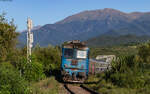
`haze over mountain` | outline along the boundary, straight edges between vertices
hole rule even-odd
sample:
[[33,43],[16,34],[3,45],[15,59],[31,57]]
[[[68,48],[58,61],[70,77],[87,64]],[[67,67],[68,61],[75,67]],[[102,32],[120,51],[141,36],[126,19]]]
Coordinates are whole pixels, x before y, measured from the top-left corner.
[[86,41],[87,45],[91,47],[92,46],[93,47],[108,46],[115,46],[124,45],[129,46],[136,45],[141,43],[146,42],[150,40],[150,36],[142,35],[140,36],[132,35],[128,34],[130,35],[122,35],[118,36],[106,35],[101,35],[97,37],[90,39]]
[[[100,10],[85,11],[68,17],[61,21],[57,22],[54,24],[47,24],[37,29],[31,31],[34,33],[34,45],[38,43],[39,44],[42,46],[46,46],[49,44],[56,45],[60,44],[65,41],[78,39],[79,40],[85,41],[92,38],[102,35],[105,36],[105,35],[118,36],[129,35],[142,36],[146,35],[149,36],[150,34],[150,12],[143,13],[141,12],[125,13],[118,10],[107,8]],[[24,32],[22,32],[19,37],[19,39],[20,43],[25,44],[26,42],[26,33]]]

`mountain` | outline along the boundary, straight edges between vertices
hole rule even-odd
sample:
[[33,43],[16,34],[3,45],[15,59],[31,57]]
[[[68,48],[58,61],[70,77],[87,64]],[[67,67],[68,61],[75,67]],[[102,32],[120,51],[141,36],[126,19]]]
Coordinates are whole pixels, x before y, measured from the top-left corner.
[[131,46],[129,45],[134,45],[149,41],[150,39],[150,37],[146,35],[139,36],[133,35],[127,34],[129,35],[119,35],[121,36],[117,35],[118,36],[110,35],[101,35],[97,37],[87,40],[86,42],[88,46],[92,46],[96,47],[103,46],[113,46],[122,45],[126,45]]
[[[70,40],[75,40],[75,39],[83,41],[85,41],[92,38],[97,37],[104,34],[107,35],[111,34],[114,35],[120,35],[118,36],[124,35],[128,35],[128,34],[140,36],[146,35],[150,35],[150,14],[149,12],[143,13],[141,12],[125,13],[118,10],[107,8],[100,10],[85,11],[68,17],[61,21],[57,22],[53,24],[47,24],[35,30],[31,30],[34,34],[34,45],[39,44],[42,46],[47,46],[48,44],[55,45],[61,44],[62,42]],[[20,43],[25,44],[26,42],[26,33],[24,32],[22,32],[19,37]]]

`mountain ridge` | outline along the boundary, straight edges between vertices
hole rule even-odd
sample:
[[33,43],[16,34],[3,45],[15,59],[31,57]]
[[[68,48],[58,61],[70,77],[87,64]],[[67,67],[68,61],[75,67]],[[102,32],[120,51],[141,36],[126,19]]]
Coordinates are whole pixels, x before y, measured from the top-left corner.
[[[64,42],[65,41],[79,39],[77,40],[85,41],[91,38],[93,38],[99,36],[103,34],[109,35],[109,32],[114,31],[119,35],[124,35],[131,34],[140,36],[145,35],[150,35],[150,31],[149,33],[150,27],[150,19],[149,21],[150,16],[150,12],[136,12],[126,13],[115,9],[105,8],[106,9],[87,11],[85,11],[75,14],[53,24],[47,24],[43,26],[38,29],[32,31],[34,34],[34,45],[39,44],[42,46],[47,46],[48,44],[57,45],[58,45]],[[25,35],[26,34],[22,33],[21,34],[19,37],[20,42],[27,43],[25,42],[26,40]]]

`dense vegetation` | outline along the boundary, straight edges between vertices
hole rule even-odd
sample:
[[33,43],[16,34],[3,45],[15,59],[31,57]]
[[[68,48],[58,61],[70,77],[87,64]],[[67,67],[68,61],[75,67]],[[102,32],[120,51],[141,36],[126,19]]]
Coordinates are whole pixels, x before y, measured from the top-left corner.
[[60,64],[60,49],[59,47],[55,47],[49,46],[45,48],[42,48],[39,46],[34,47],[31,58],[31,62],[29,63],[27,63],[26,47],[22,48],[16,48],[17,41],[17,37],[19,34],[14,31],[16,31],[16,27],[13,23],[13,20],[9,22],[5,19],[5,15],[4,14],[0,16],[0,94],[28,94],[33,93],[33,89],[31,83],[36,82],[45,78],[49,76],[54,75],[54,73],[58,72],[58,71]]
[[144,42],[148,42],[146,41],[150,40],[150,37],[146,35],[136,36],[138,35],[132,34],[122,35],[118,35],[112,31],[111,30],[110,35],[103,34],[97,37],[93,38],[90,39],[86,41],[89,47],[90,46],[98,47],[96,46],[100,47],[99,46],[103,47],[106,46],[104,47],[109,46],[118,46],[120,45],[125,46],[129,46],[136,45]]
[[127,46],[122,45],[118,46],[114,46],[100,47],[90,47],[90,57],[93,58],[94,58],[98,55],[109,55],[124,56],[133,55],[137,54],[137,45]]
[[[99,83],[97,83],[93,85],[89,85],[89,87],[102,93],[103,94],[149,94],[150,92],[149,87],[150,89],[150,56],[150,43],[146,43],[138,46],[138,51],[136,55],[130,55],[117,57],[112,63],[112,69],[101,74],[97,74],[95,77],[98,82]],[[93,79],[93,77],[90,77],[89,81],[95,80]]]

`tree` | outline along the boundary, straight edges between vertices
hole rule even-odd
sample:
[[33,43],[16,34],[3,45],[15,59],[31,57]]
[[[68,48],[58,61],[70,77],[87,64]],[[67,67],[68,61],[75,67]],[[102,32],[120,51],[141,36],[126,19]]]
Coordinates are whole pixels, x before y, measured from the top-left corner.
[[9,22],[5,19],[5,14],[1,14],[3,15],[0,15],[0,61],[3,62],[7,60],[7,61],[14,55],[12,54],[16,52],[14,51],[16,46],[18,33],[14,32],[16,31],[16,27],[13,23],[13,20]]
[[146,43],[140,46],[139,45],[138,52],[138,58],[141,62],[145,63],[149,63],[150,65],[150,42],[148,43]]
[[60,51],[58,47],[55,47],[55,48],[51,46],[49,46],[46,48],[41,48],[37,46],[36,46],[33,52],[34,56],[35,54],[37,58],[37,61],[41,62],[44,67],[44,71],[46,75],[50,75],[51,72],[59,69],[60,67],[61,56],[60,55]]

